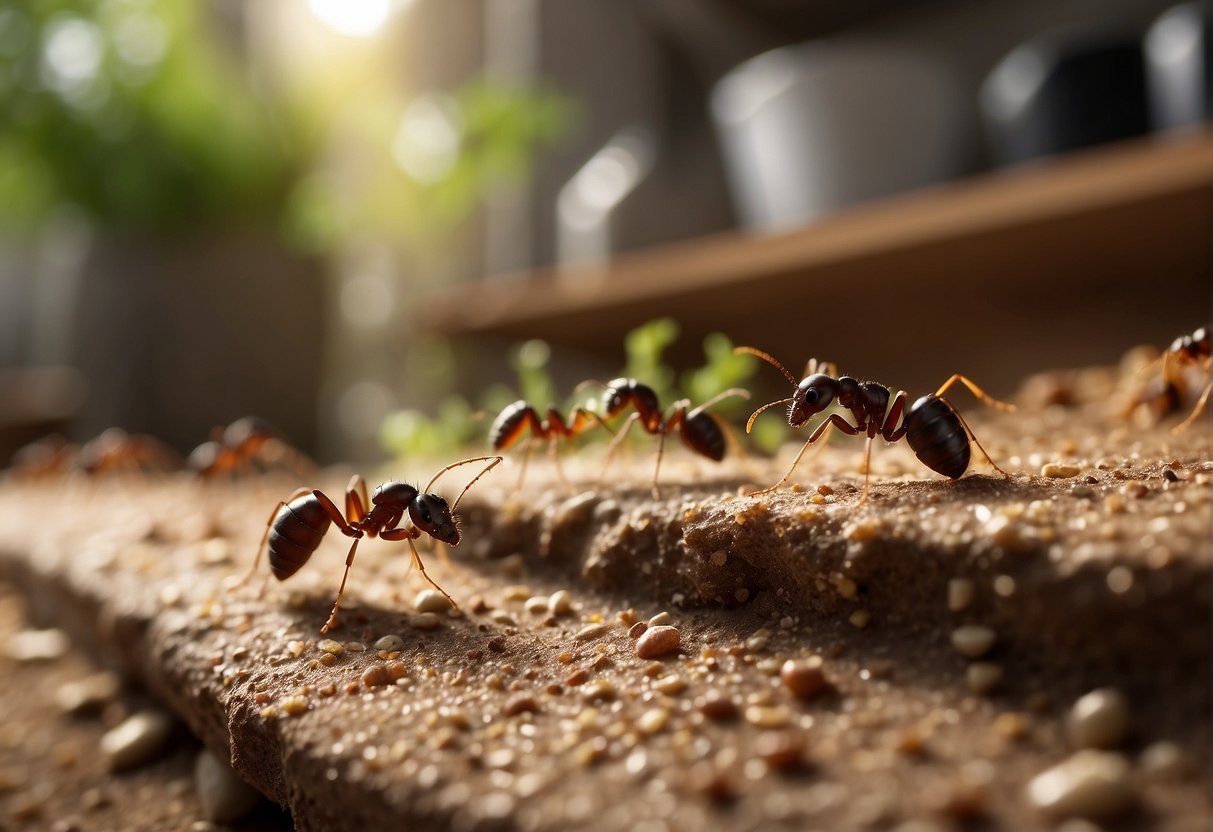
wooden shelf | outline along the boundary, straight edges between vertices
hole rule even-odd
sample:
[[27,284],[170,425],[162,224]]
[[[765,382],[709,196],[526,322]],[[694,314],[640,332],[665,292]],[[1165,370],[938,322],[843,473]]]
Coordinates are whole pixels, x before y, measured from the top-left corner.
[[[618,349],[618,337],[633,326],[659,315],[675,315],[689,333],[721,330],[785,353],[793,363],[822,348],[841,361],[871,360],[891,348],[886,337],[879,349],[862,346],[883,326],[915,333],[915,349],[946,355],[960,338],[1020,337],[1034,319],[1043,329],[1068,320],[1078,322],[1071,337],[1127,321],[1121,340],[1170,336],[1205,321],[1209,314],[1210,240],[1213,229],[1213,133],[1206,129],[1178,136],[1158,137],[1094,149],[858,206],[795,231],[780,234],[724,233],[623,255],[598,265],[547,269],[495,277],[435,294],[422,307],[417,326],[433,334],[513,339],[537,337],[591,353]],[[1092,317],[1090,304],[1104,310]]]

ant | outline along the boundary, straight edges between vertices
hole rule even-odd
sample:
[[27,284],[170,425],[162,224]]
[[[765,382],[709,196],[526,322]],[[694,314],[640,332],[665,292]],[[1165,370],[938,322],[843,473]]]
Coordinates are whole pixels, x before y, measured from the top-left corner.
[[993,399],[965,376],[954,373],[935,393],[921,397],[905,410],[907,392],[900,391],[892,397],[890,388],[875,382],[861,382],[849,376],[838,376],[832,365],[825,365],[830,372],[814,372],[816,365],[811,363],[809,374],[798,382],[784,366],[768,354],[752,347],[736,347],[735,353],[754,355],[779,369],[795,389],[792,397],[768,403],[750,415],[746,428],[748,434],[757,416],[770,407],[791,402],[787,423],[794,428],[805,425],[811,417],[827,409],[835,400],[855,418],[854,426],[838,413],[832,413],[812,432],[785,475],[771,487],[752,493],[765,494],[775,490],[789,479],[807,449],[833,426],[850,435],[866,434],[868,441],[864,465],[865,483],[860,505],[867,499],[869,489],[871,445],[877,434],[889,444],[905,438],[921,462],[929,468],[952,479],[959,479],[968,468],[970,457],[970,437],[998,472],[1009,478],[1009,474],[994,463],[957,411],[942,395],[956,382],[964,384],[979,400],[996,409],[1012,411],[1014,406]]
[[[1179,400],[1188,390],[1188,381],[1185,377],[1187,370],[1195,365],[1209,378],[1192,412],[1179,424],[1172,428],[1172,433],[1177,434],[1189,427],[1205,409],[1213,386],[1213,372],[1211,368],[1210,336],[1206,327],[1200,327],[1192,333],[1177,337],[1158,360],[1162,363],[1161,381],[1163,388],[1157,399],[1167,395],[1167,402]],[[1148,397],[1140,400],[1134,404],[1148,402]]]
[[[617,378],[605,384],[603,419],[611,419],[631,407],[635,410],[627,419],[608,448],[603,470],[634,423],[638,423],[648,433],[659,437],[658,454],[653,476],[652,491],[654,498],[659,498],[658,479],[666,435],[677,430],[684,444],[691,450],[714,461],[722,461],[728,444],[725,429],[715,414],[709,413],[708,409],[723,399],[733,396],[749,398],[749,391],[737,388],[725,390],[692,410],[688,399],[679,400],[672,405],[667,415],[663,414],[655,390],[633,378]],[[593,381],[582,384],[602,384]]]
[[255,467],[263,471],[278,467],[293,473],[306,475],[314,471],[315,466],[305,455],[291,447],[272,424],[258,417],[248,416],[236,420],[224,429],[215,428],[212,439],[197,446],[188,457],[187,466],[201,477],[210,478],[225,474],[235,474],[249,472]]
[[[345,568],[332,610],[321,631],[325,635],[335,625],[346,582],[360,539],[365,535],[391,541],[407,540],[415,563],[424,578],[458,608],[453,598],[427,574],[414,542],[424,533],[451,546],[459,545],[460,533],[453,515],[460,501],[476,481],[502,461],[501,456],[471,458],[451,464],[438,471],[423,490],[402,482],[389,482],[379,486],[369,498],[364,480],[355,474],[345,491],[345,514],[320,490],[301,488],[276,505],[268,521],[253,564],[238,586],[247,582],[257,570],[267,542],[271,572],[279,582],[291,577],[307,562],[319,546],[330,525],[335,524],[342,533],[353,540],[345,561]],[[462,491],[452,507],[430,490],[439,477],[454,467],[492,460]],[[411,523],[406,527],[399,527],[407,511]]]
[[119,428],[109,428],[81,447],[76,463],[81,471],[91,476],[113,473],[143,473],[172,471],[181,468],[181,459],[175,450],[159,440],[146,435],[131,435]]
[[557,473],[562,482],[567,482],[560,467],[556,451],[558,439],[570,439],[598,425],[610,430],[601,417],[581,406],[574,407],[566,420],[552,404],[548,405],[546,418],[541,419],[536,409],[523,400],[518,400],[505,407],[494,421],[490,429],[489,440],[493,450],[499,452],[506,450],[518,443],[529,429],[531,435],[528,439],[517,486],[522,486],[531,448],[531,439],[548,439],[550,456],[555,464]]

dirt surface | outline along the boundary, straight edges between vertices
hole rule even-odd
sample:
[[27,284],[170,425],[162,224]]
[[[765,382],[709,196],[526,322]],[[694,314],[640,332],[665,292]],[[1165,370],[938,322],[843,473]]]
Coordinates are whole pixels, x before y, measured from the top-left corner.
[[[295,484],[265,481],[203,486],[184,478],[8,483],[0,491],[0,572],[21,587],[36,619],[63,627],[87,654],[136,680],[258,789],[291,811],[298,829],[435,828],[474,829],[1056,829],[1071,815],[1091,818],[1065,830],[1195,830],[1209,827],[1210,656],[1213,478],[1207,422],[1181,434],[1104,418],[1091,409],[1047,407],[1032,415],[969,418],[987,450],[1011,478],[978,461],[962,481],[949,482],[926,471],[903,446],[875,449],[871,494],[862,501],[862,441],[842,441],[802,463],[793,487],[766,496],[744,495],[777,479],[795,448],[773,461],[751,456],[721,471],[672,453],[663,467],[660,499],[649,495],[649,457],[638,454],[611,477],[624,486],[593,487],[594,452],[567,461],[569,488],[533,461],[523,488],[508,465],[486,477],[461,506],[463,542],[449,560],[424,547],[428,571],[460,602],[460,611],[419,612],[434,603],[401,544],[367,540],[358,551],[339,628],[321,638],[347,546],[335,532],[289,583],[230,588],[250,560],[271,509]],[[1104,745],[1098,772],[1030,784],[1037,776],[1090,745]],[[1112,689],[1117,702],[1067,729],[1076,700],[1095,689]],[[78,815],[45,800],[33,826],[20,819],[10,796],[8,822],[33,828]],[[330,472],[318,485],[338,500],[349,473]],[[113,828],[100,815],[80,828]],[[1066,800],[1046,806],[1058,782]],[[57,718],[31,711],[28,725]]]

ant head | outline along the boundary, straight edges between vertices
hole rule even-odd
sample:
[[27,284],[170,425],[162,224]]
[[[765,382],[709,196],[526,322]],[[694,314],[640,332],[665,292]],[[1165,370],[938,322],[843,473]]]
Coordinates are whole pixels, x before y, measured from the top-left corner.
[[419,493],[416,487],[405,483],[397,482],[388,482],[377,487],[371,497],[372,504],[400,510],[411,507],[412,503]]
[[810,418],[830,406],[837,394],[839,382],[831,376],[823,373],[816,373],[805,378],[799,383],[793,397],[788,419],[790,426],[797,427],[803,425]]
[[454,547],[460,540],[460,533],[455,523],[449,506],[445,499],[433,494],[418,494],[408,505],[410,519],[417,528],[438,540]]

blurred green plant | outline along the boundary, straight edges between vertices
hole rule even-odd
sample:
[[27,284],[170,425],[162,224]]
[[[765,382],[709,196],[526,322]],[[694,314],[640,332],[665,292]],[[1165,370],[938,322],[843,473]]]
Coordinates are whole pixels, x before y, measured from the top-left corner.
[[[548,343],[534,338],[512,348],[510,363],[518,378],[518,391],[493,387],[482,397],[480,409],[476,409],[457,396],[444,401],[434,419],[414,409],[394,413],[385,421],[381,435],[384,447],[394,454],[410,456],[452,455],[467,451],[469,445],[482,444],[488,431],[488,422],[509,403],[521,398],[541,410],[549,403],[561,404],[548,368],[551,353]],[[678,339],[679,326],[672,318],[661,318],[646,323],[625,335],[626,364],[620,376],[633,377],[651,386],[666,405],[685,397],[695,406],[728,389],[744,386],[760,364],[753,356],[734,354],[732,341],[722,333],[711,333],[704,340],[705,365],[685,372],[680,377],[662,360],[666,349]],[[787,423],[776,419],[758,420],[748,442],[769,453],[787,438]],[[751,402],[741,397],[728,397],[712,408],[732,424],[754,409]],[[595,393],[580,393],[571,398],[584,400],[588,396],[591,409],[599,409]],[[645,441],[638,433],[632,441]]]
[[[349,172],[338,182],[320,171],[301,180],[290,194],[287,219],[290,236],[308,248],[325,249],[364,235],[407,240],[413,244],[444,243],[444,235],[466,217],[485,196],[497,188],[519,186],[530,178],[538,149],[559,141],[576,118],[576,107],[568,97],[542,86],[519,87],[478,79],[450,93],[430,92],[415,97],[397,118],[381,115],[392,108],[384,101],[377,106],[379,112],[352,115],[346,139],[364,147],[363,175],[354,183]],[[351,200],[344,191],[351,188],[359,195]]]
[[0,160],[0,224],[19,230],[37,229],[56,209],[69,204],[96,223],[123,229],[161,233],[248,216],[275,216],[296,161],[288,136],[273,122],[266,104],[253,95],[231,56],[223,52],[205,24],[205,5],[164,0],[41,0],[0,8]]

